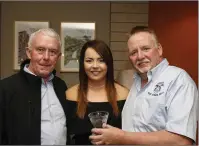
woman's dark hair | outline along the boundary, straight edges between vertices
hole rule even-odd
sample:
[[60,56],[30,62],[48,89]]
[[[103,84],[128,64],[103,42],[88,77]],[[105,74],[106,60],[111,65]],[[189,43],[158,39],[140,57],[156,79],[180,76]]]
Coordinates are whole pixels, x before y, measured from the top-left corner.
[[85,53],[87,49],[87,48],[91,48],[95,50],[103,59],[107,66],[106,83],[105,88],[106,86],[106,91],[109,103],[110,103],[113,109],[113,112],[117,117],[118,113],[117,98],[116,89],[114,85],[114,78],[113,59],[112,54],[110,49],[106,43],[100,40],[93,40],[86,42],[83,46],[80,53],[79,66],[79,79],[80,81],[78,91],[78,98],[77,115],[81,118],[83,118],[86,112],[87,105],[88,103],[87,99],[88,85],[88,77],[85,71],[84,64]]

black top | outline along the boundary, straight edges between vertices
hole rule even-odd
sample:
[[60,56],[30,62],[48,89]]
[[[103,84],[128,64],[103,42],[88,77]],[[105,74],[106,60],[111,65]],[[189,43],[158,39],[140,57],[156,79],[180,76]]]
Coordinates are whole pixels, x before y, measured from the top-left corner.
[[89,102],[88,105],[87,110],[83,119],[80,119],[76,114],[77,106],[77,102],[75,101],[71,101],[67,100],[66,103],[67,111],[66,115],[67,123],[67,136],[68,136],[67,140],[67,144],[71,144],[70,145],[74,144],[79,145],[86,145],[91,144],[89,138],[89,137],[91,134],[91,130],[93,127],[88,117],[88,115],[90,112],[101,111],[108,111],[109,113],[109,115],[107,123],[115,127],[121,128],[121,112],[123,108],[125,101],[126,100],[121,100],[117,102],[118,104],[119,111],[119,115],[117,117],[113,114],[113,110],[111,104],[110,106],[109,102]]

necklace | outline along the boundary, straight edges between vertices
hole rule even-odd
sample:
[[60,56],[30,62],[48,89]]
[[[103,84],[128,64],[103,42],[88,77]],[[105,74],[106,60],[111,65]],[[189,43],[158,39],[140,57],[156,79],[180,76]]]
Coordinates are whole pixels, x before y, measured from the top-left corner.
[[89,84],[88,83],[89,88],[95,89],[99,89],[104,87],[106,85],[104,84],[100,86],[93,86]]

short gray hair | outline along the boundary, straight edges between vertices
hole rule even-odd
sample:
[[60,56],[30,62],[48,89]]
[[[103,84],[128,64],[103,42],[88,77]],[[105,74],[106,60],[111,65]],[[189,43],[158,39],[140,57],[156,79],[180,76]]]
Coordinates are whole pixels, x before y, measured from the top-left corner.
[[61,44],[62,46],[60,36],[59,35],[54,29],[50,28],[43,28],[41,29],[40,29],[32,33],[29,38],[28,44],[28,48],[31,49],[33,39],[34,39],[36,35],[41,33],[41,34],[54,38],[58,41],[60,48],[61,50]]
[[148,32],[148,33],[152,35],[150,36],[152,36],[156,46],[157,48],[159,43],[160,44],[157,36],[154,30],[150,28],[147,26],[136,26],[132,28],[130,33],[130,37],[135,34],[141,32]]

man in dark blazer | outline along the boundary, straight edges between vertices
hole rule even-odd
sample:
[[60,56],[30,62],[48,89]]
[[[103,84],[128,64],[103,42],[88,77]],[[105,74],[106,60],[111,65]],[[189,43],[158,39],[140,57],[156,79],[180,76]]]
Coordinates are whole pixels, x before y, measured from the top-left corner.
[[26,52],[29,59],[25,61],[21,64],[21,68],[19,72],[11,76],[0,81],[0,144],[15,145],[66,145],[66,119],[65,114],[66,110],[64,106],[65,100],[65,92],[67,88],[65,82],[55,75],[55,71],[54,69],[57,62],[61,55],[61,43],[59,35],[52,29],[48,28],[46,29],[41,29],[31,34],[29,39],[28,46]]

